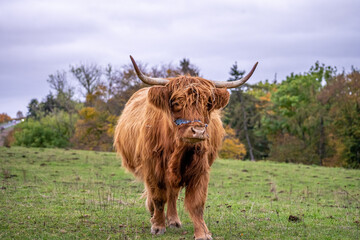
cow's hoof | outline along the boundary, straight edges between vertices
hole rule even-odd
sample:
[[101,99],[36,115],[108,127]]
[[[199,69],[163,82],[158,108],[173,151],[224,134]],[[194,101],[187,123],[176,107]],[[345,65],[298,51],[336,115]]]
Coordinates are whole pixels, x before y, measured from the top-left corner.
[[182,226],[181,222],[179,221],[171,221],[173,222],[169,222],[169,227],[172,228],[181,228]]
[[210,234],[205,234],[207,235],[202,237],[196,238],[194,235],[195,240],[212,240],[213,239]]
[[165,227],[153,226],[151,228],[151,233],[155,235],[160,235],[165,233],[166,232],[166,228]]
[[182,224],[178,217],[174,217],[174,218],[170,220],[168,219],[167,218],[168,226],[171,228],[181,228],[182,226]]

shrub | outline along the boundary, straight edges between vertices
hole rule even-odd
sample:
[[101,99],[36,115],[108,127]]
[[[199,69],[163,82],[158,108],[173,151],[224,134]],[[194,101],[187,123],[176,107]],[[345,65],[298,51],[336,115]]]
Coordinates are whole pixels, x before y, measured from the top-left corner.
[[245,157],[246,153],[246,149],[244,145],[235,136],[235,131],[231,128],[228,125],[225,129],[226,133],[226,136],[221,149],[219,153],[219,157],[226,159],[242,159]]
[[79,118],[76,124],[76,128],[75,133],[71,140],[75,148],[80,149],[92,150],[105,151],[113,151],[113,139],[114,129],[116,125],[117,120],[117,116],[111,114],[107,111],[99,111],[93,107],[83,107],[79,112]]
[[46,116],[38,120],[30,119],[16,126],[17,131],[15,131],[15,141],[14,145],[32,147],[68,147],[70,143],[69,139],[70,139],[74,131],[74,127],[72,123],[74,116],[70,116],[66,113],[61,111],[50,115]]

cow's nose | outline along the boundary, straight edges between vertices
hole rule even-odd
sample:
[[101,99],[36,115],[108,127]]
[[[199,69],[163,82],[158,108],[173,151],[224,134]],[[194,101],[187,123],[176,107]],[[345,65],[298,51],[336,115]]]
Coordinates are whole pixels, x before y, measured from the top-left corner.
[[191,131],[192,131],[194,135],[192,136],[195,138],[204,138],[205,131],[205,127],[193,126],[195,127],[191,127]]

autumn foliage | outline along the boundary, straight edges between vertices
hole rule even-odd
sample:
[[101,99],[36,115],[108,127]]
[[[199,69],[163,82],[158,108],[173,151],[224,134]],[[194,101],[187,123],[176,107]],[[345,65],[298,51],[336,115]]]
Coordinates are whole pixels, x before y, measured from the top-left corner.
[[[231,89],[229,104],[223,110],[223,121],[227,134],[220,154],[220,158],[259,160],[265,159],[282,162],[310,164],[341,167],[360,168],[360,71],[354,68],[349,72],[338,73],[335,69],[317,62],[306,72],[296,74],[292,73],[281,81],[261,81],[255,84],[247,83],[240,88]],[[112,138],[116,122],[129,98],[139,89],[145,86],[137,77],[131,65],[125,65],[118,69],[109,64],[104,68],[93,64],[89,66],[72,66],[68,72],[60,71],[49,76],[50,87],[54,90],[41,101],[32,98],[28,107],[28,120],[18,126],[15,135],[15,144],[27,146],[65,147],[106,151],[113,151]],[[180,66],[175,67],[170,64],[148,68],[143,64],[139,64],[140,70],[151,77],[173,77],[184,74],[199,75],[201,71],[187,59],[180,61]],[[74,97],[75,88],[68,85],[67,79],[69,75],[79,82],[83,99],[79,100]],[[241,78],[244,74],[235,63],[231,68],[229,81]],[[4,112],[0,117],[0,123],[12,119]]]
[[244,158],[246,154],[246,150],[244,144],[242,144],[238,138],[237,139],[235,133],[234,129],[233,129],[228,126],[225,127],[226,134],[222,147],[219,153],[219,157],[221,158],[228,159],[235,159],[240,160],[244,159]]
[[83,107],[79,112],[79,119],[76,124],[74,136],[71,138],[71,142],[75,148],[82,149],[93,150],[108,151],[112,151],[112,140],[114,132],[114,127],[116,123],[117,117],[106,112],[101,112],[93,107]]
[[11,117],[5,113],[1,113],[0,116],[0,123],[2,123],[7,122],[11,120]]

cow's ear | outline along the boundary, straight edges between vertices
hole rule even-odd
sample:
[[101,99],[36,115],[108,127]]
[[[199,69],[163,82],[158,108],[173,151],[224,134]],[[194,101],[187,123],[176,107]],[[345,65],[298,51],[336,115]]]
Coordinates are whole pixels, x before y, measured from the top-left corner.
[[214,95],[213,108],[216,109],[224,108],[228,103],[229,101],[230,95],[227,89],[225,88],[215,88],[214,91]]
[[148,101],[155,106],[163,110],[167,110],[169,107],[169,95],[167,87],[163,86],[154,86],[150,88],[148,94]]

